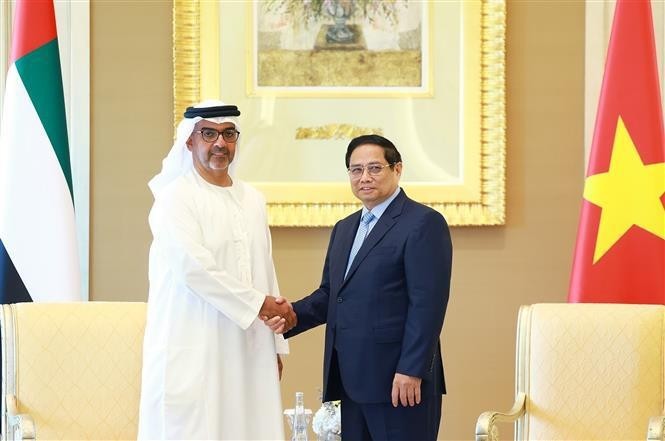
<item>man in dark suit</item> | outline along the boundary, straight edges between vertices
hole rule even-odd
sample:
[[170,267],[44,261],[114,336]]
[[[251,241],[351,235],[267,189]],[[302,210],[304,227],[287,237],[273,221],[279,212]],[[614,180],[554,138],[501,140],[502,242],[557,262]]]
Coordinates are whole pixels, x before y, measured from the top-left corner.
[[[435,440],[438,434],[442,397],[445,387],[439,339],[449,295],[452,255],[452,247],[447,223],[441,214],[426,206],[409,199],[399,185],[402,168],[401,155],[390,140],[377,135],[366,135],[352,139],[345,157],[353,193],[363,204],[363,209],[338,222],[332,230],[320,287],[308,296],[292,304],[298,319],[296,326],[283,335],[289,338],[326,322],[323,387],[323,401],[341,400],[343,441],[364,440]],[[276,333],[284,330],[283,323],[277,318],[266,322]]]

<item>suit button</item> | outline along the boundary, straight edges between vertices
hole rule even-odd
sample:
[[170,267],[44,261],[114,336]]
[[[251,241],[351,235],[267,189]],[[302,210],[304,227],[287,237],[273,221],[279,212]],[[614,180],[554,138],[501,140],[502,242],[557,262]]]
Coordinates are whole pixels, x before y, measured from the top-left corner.
[[343,298],[339,297],[338,296],[337,301],[338,303],[342,303],[343,302]]

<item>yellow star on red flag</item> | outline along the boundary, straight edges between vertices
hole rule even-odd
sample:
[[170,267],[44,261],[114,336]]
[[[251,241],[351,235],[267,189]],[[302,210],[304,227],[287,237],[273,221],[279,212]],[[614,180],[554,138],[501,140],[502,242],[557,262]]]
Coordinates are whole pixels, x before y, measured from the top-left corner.
[[619,116],[616,128],[609,169],[607,173],[601,173],[590,176],[585,180],[584,199],[602,208],[593,261],[595,264],[634,225],[643,229],[665,240],[665,208],[661,199],[665,189],[665,163],[647,164],[643,163],[623,119]]
[[651,0],[617,0],[612,25],[588,165],[568,298],[569,302],[587,302],[665,304],[665,135],[651,4]]

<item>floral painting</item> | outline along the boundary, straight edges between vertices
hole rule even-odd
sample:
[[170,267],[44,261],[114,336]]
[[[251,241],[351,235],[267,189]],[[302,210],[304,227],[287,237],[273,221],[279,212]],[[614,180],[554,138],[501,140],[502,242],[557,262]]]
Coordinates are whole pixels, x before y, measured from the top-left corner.
[[263,0],[255,3],[254,87],[259,88],[406,88],[412,91],[421,91],[428,87],[426,71],[428,41],[427,36],[426,3],[410,0]]

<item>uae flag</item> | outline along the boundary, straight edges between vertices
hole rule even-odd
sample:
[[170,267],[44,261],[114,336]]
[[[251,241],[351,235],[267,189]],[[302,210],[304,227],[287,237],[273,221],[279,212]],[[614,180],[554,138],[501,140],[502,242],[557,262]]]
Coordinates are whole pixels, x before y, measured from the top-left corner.
[[646,0],[618,0],[616,6],[586,178],[568,301],[578,302],[638,303],[665,304],[665,149],[660,91],[650,2]]
[[0,304],[30,301],[65,301],[80,300],[80,275],[77,248],[71,170],[61,72],[53,0],[16,0],[11,57],[6,82],[0,136]]

